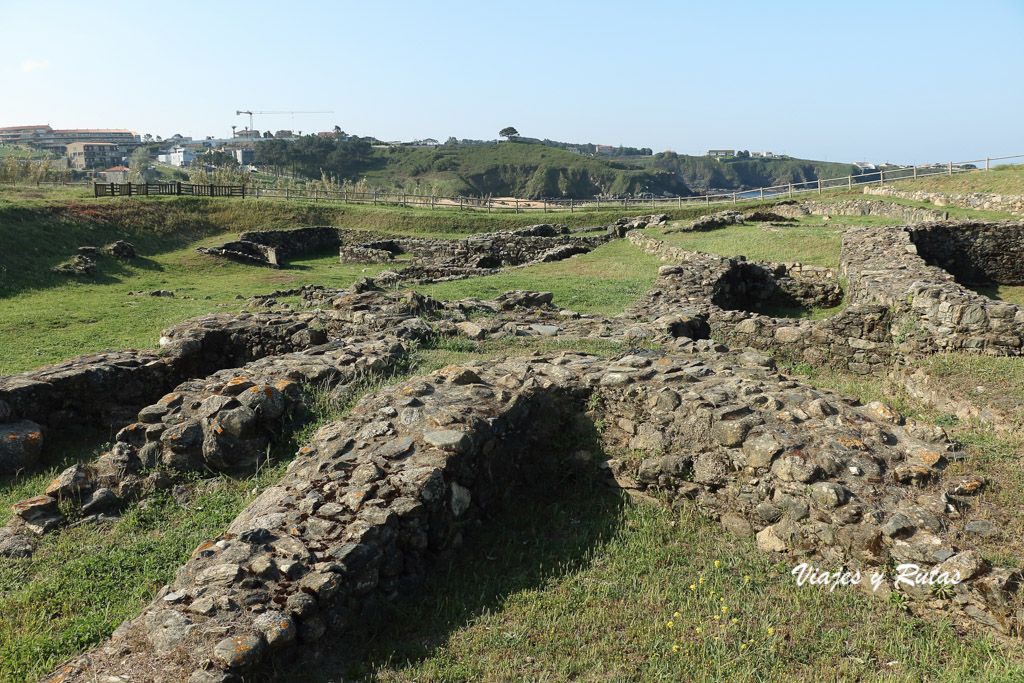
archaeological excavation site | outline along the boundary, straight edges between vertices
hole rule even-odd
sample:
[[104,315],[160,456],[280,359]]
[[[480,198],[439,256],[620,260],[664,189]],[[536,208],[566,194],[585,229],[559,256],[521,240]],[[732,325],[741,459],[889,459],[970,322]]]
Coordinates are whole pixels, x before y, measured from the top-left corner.
[[[715,661],[720,676],[772,680],[813,679],[811,660],[861,656],[846,672],[853,677],[937,681],[936,670],[974,676],[998,658],[993,680],[1013,680],[1024,630],[1024,478],[1019,477],[1023,415],[1013,392],[1024,347],[1024,226],[1019,205],[980,210],[862,193],[647,215],[570,214],[484,217],[457,231],[401,229],[303,217],[213,231],[176,245],[171,264],[130,231],[118,237],[132,249],[76,251],[95,271],[44,273],[53,288],[120,287],[110,316],[150,315],[149,344],[133,349],[96,346],[40,367],[41,341],[0,380],[0,480],[10,512],[0,520],[0,599],[12,614],[31,573],[67,546],[116,546],[120,533],[149,534],[134,555],[152,551],[167,566],[146,579],[119,608],[81,607],[117,615],[44,652],[18,651],[25,661],[45,662],[28,677],[55,682],[341,680],[592,680],[553,653],[569,642],[586,651],[589,628],[607,631],[623,650],[604,661],[603,680],[687,679],[698,661]],[[442,596],[476,573],[491,573],[496,588],[464,590],[465,608],[433,632],[418,632],[419,654],[390,656],[381,638],[413,640],[404,630],[438,617]],[[171,510],[168,530],[210,512],[215,494],[238,490],[230,516],[182,542],[177,554],[159,552],[158,510]],[[803,562],[824,572],[882,576],[881,585],[797,586],[791,571]],[[504,555],[503,536],[532,549],[522,518],[537,515],[551,560]],[[947,653],[891,664],[917,631]],[[618,560],[626,552],[623,586],[657,577],[638,595],[601,573]],[[812,629],[852,650],[804,651]],[[607,610],[609,623],[590,628],[576,610]],[[242,284],[204,290],[204,272]],[[894,580],[910,564],[931,581]],[[69,580],[36,593],[66,591]]]

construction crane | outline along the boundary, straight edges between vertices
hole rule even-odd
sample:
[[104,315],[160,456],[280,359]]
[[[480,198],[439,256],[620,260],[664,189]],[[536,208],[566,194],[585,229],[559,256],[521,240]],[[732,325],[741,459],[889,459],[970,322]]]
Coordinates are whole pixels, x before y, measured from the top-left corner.
[[267,115],[294,114],[328,114],[335,113],[332,111],[262,111],[236,110],[236,115],[248,114],[250,121],[249,130],[255,130],[253,120],[254,114]]

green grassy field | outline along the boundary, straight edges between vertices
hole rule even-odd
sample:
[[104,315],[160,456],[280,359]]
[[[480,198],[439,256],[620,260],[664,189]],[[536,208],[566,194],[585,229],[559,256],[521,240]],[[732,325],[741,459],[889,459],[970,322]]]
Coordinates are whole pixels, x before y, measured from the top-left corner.
[[[627,500],[594,478],[583,477],[517,492],[517,504],[471,535],[458,561],[438,567],[421,591],[392,605],[369,633],[348,638],[276,673],[282,681],[417,680],[763,680],[999,681],[1024,679],[1024,653],[976,631],[910,616],[901,602],[842,589],[832,593],[795,585],[789,565],[758,551],[750,540],[732,539],[690,504],[675,509]],[[375,268],[338,265],[335,252],[306,257],[279,271],[257,269],[198,255],[192,249],[247,229],[324,224],[409,234],[458,235],[524,225],[540,217],[224,200],[74,201],[70,191],[31,191],[26,198],[0,188],[0,236],[8,246],[0,255],[0,375],[98,348],[153,345],[161,328],[202,312],[240,309],[235,297],[308,283],[344,286]],[[122,620],[138,612],[173,575],[199,541],[214,536],[261,490],[273,483],[316,425],[340,417],[353,404],[316,397],[312,423],[278,438],[270,464],[251,478],[182,479],[192,496],[185,504],[163,494],[109,526],[83,526],[43,538],[33,558],[0,562],[0,681],[23,681],[39,676],[69,656],[102,642]],[[1005,534],[978,542],[986,558],[1006,564],[1024,563],[1024,477],[1020,473],[1021,428],[1008,431],[929,410],[889,381],[799,366],[802,381],[871,399],[883,398],[907,414],[943,424],[969,457],[955,467],[989,476],[994,483],[978,498],[1006,517],[999,522]],[[554,291],[556,304],[583,312],[617,314],[652,285],[660,261],[619,240],[580,257],[483,278],[416,287],[439,298],[490,297],[512,288]],[[686,248],[758,259],[835,266],[843,226],[876,220],[840,217],[826,226],[813,216],[777,230],[753,224],[663,237]],[[986,405],[1003,406],[1024,423],[1020,360],[956,355],[921,361],[928,373]],[[452,363],[570,347],[610,357],[622,349],[606,341],[564,342],[515,339],[477,343],[458,339],[421,344],[400,374],[366,383],[359,392]],[[111,434],[87,433],[54,446],[45,470],[0,479],[0,524],[10,518],[12,502],[39,492],[64,465],[100,454]],[[83,243],[99,246],[120,237],[133,242],[143,256],[133,265],[103,259],[93,282],[66,281],[47,271]],[[557,216],[581,225],[602,224],[618,214]],[[159,287],[179,292],[174,299],[127,294]],[[600,449],[599,442],[558,446]]]
[[1011,165],[996,166],[990,171],[977,171],[949,176],[942,175],[899,183],[896,187],[900,189],[952,193],[985,193],[1009,195],[1024,195],[1024,164]]

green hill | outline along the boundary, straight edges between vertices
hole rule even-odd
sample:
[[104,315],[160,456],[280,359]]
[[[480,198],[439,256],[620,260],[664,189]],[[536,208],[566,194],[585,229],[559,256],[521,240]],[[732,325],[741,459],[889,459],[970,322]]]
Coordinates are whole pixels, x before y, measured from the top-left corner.
[[363,143],[318,141],[303,138],[293,143],[268,142],[257,145],[257,162],[292,170],[313,179],[320,179],[323,174],[336,180],[361,181],[371,188],[443,195],[480,196],[514,196],[522,198],[589,198],[599,195],[617,196],[650,193],[655,195],[686,196],[692,194],[675,173],[624,162],[583,156],[541,144],[512,142],[491,145],[426,148],[394,147],[371,149]]
[[653,169],[677,174],[681,182],[694,189],[741,190],[857,175],[861,170],[850,164],[837,163],[787,158],[732,158],[720,161],[711,157],[678,155],[672,152],[665,152],[637,161]]

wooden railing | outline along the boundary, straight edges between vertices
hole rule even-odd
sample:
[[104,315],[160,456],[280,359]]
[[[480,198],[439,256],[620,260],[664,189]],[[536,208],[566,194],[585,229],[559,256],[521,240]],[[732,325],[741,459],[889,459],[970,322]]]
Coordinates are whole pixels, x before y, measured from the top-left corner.
[[246,197],[246,186],[239,186],[190,184],[176,182],[172,183],[94,183],[94,197],[110,196],[163,195],[188,196],[231,197]]

